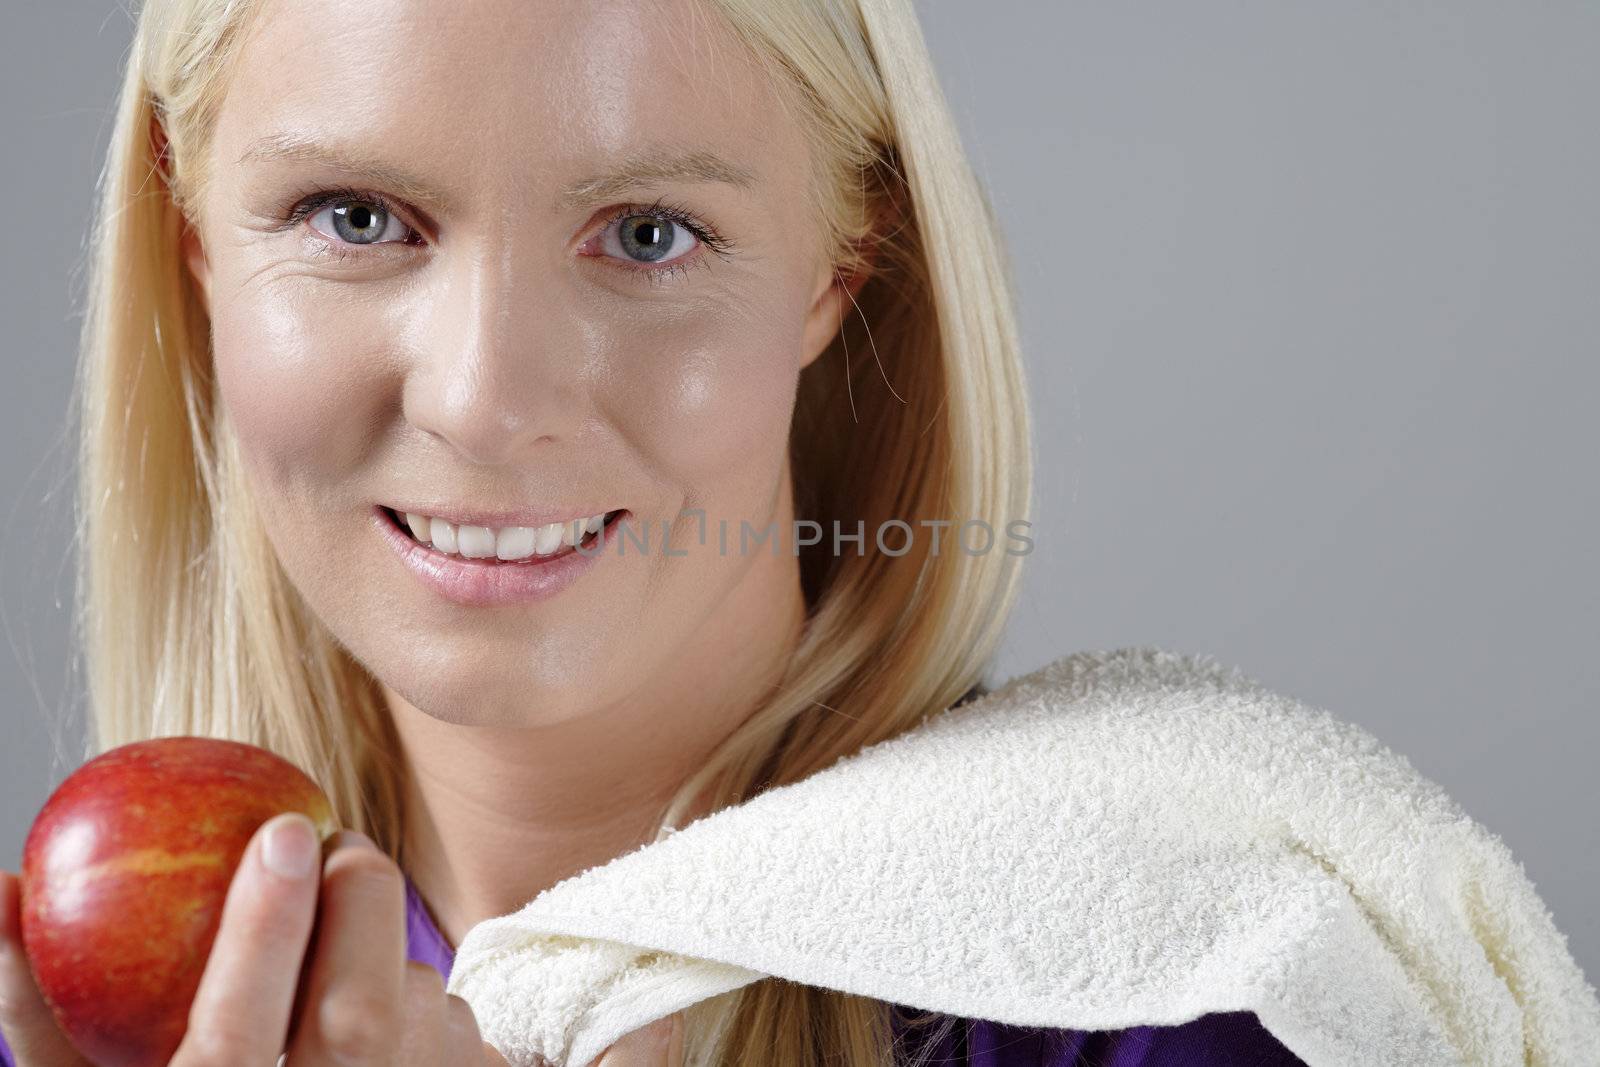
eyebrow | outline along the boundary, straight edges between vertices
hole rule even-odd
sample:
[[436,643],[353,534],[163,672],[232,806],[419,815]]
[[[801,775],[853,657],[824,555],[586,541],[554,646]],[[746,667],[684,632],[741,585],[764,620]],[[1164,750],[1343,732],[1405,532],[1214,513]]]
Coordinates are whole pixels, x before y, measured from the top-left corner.
[[387,187],[402,199],[437,210],[447,208],[452,198],[425,181],[351,147],[321,141],[293,131],[265,134],[251,142],[237,162],[241,164],[249,161],[272,162],[290,162],[322,166],[362,177]]
[[678,153],[644,151],[626,160],[610,171],[581,179],[567,187],[559,197],[560,206],[569,206],[613,199],[631,188],[672,183],[721,183],[748,190],[758,182],[755,174],[747,168],[730,162],[713,152],[701,149]]
[[[563,189],[556,200],[559,207],[572,207],[612,199],[633,188],[675,183],[720,183],[747,190],[757,184],[757,177],[749,168],[731,162],[709,150],[697,149],[675,153],[645,150],[602,172],[581,178]],[[447,209],[453,198],[424,180],[351,147],[324,142],[294,131],[267,134],[252,141],[237,162],[258,161],[266,162],[283,161],[319,165],[363,177],[387,187],[404,200],[436,210]]]

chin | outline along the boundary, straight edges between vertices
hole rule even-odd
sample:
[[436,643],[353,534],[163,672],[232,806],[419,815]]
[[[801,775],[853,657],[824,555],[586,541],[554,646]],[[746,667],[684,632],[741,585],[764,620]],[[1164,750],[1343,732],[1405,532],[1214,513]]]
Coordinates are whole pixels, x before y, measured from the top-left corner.
[[441,723],[460,726],[526,728],[553,725],[583,717],[590,707],[579,695],[594,693],[593,687],[579,682],[560,685],[543,684],[536,678],[511,677],[502,671],[485,680],[482,670],[472,670],[457,678],[443,672],[425,680],[415,678],[397,685],[386,682],[380,683],[393,711],[413,710]]

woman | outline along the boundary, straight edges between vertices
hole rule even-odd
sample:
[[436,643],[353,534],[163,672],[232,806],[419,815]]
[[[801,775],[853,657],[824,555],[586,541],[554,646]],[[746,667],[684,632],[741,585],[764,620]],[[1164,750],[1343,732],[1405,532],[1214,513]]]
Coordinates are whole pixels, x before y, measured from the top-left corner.
[[[141,10],[103,186],[82,384],[82,619],[98,749],[168,733],[231,736],[279,751],[325,784],[347,831],[318,875],[307,827],[291,816],[269,822],[234,885],[177,1064],[261,1064],[503,1062],[479,1037],[469,1006],[442,992],[452,947],[471,926],[694,818],[809,774],[979,690],[1019,581],[1015,553],[936,551],[929,537],[873,536],[886,523],[1006,526],[1030,510],[1029,417],[999,231],[963,157],[908,0],[630,0],[613,4],[150,0]],[[1044,1031],[956,1019],[772,979],[743,989],[721,1063],[777,1065],[848,1064],[1298,1063],[1248,1012],[1102,1034]],[[5,880],[4,1033],[24,1067],[74,1063],[19,961],[10,876]],[[675,1062],[682,1022],[630,1035],[607,1055],[606,1066]],[[713,534],[724,525],[780,532],[784,551],[737,551]],[[846,539],[788,539],[797,519]]]

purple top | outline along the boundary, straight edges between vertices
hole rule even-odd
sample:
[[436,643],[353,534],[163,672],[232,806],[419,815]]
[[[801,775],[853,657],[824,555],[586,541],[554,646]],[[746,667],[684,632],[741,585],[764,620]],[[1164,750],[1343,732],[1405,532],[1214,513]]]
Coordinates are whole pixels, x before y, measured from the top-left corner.
[[[1074,1067],[1089,1063],[1102,1067],[1200,1067],[1247,1064],[1257,1067],[1304,1067],[1304,1063],[1267,1031],[1250,1011],[1211,1013],[1177,1026],[1139,1026],[1113,1031],[1082,1031],[1008,1025],[982,1020],[935,1014],[926,1022],[914,1025],[915,1020],[929,1013],[894,1004],[891,1023],[897,1046],[896,1064],[925,1064],[943,1067]],[[448,981],[455,954],[410,880],[406,878],[408,958],[430,964]],[[4,1038],[0,1035],[0,1066],[16,1067]]]

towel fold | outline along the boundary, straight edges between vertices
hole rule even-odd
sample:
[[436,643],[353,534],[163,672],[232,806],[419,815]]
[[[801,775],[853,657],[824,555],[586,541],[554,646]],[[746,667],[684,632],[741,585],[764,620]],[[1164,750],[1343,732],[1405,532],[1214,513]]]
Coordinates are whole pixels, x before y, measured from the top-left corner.
[[1360,728],[1266,688],[1211,658],[1145,647],[1071,654],[797,782],[769,791],[550,887],[516,912],[477,923],[459,944],[448,988],[471,1003],[483,1034],[516,1067],[586,1067],[620,1036],[685,1007],[702,1039],[690,1049],[690,1067],[707,1060],[737,988],[770,975],[919,1008],[1011,1024],[1094,1030],[1182,1023],[1210,1012],[1247,1009],[1310,1067],[1376,1064],[1565,1067],[1600,1063],[1600,1003],[1522,867],[1505,845],[1407,762]]

